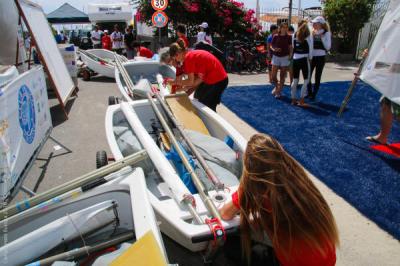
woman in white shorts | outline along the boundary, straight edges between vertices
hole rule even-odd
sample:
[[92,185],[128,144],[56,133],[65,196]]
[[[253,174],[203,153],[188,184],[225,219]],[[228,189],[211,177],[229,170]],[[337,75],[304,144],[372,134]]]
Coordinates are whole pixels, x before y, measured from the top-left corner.
[[[278,34],[274,35],[271,45],[271,49],[273,53],[272,62],[272,74],[273,80],[275,87],[272,93],[277,99],[281,96],[281,92],[283,88],[288,67],[290,63],[289,58],[292,52],[292,40],[290,35],[288,35],[288,23],[282,23],[279,27]],[[277,73],[280,68],[280,78],[279,83],[277,77]]]

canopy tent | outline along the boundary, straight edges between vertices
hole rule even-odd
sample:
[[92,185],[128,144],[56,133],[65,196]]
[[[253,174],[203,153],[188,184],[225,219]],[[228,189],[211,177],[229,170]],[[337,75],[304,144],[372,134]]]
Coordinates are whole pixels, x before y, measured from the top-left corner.
[[370,85],[392,101],[400,105],[400,51],[399,47],[400,37],[400,0],[392,0],[373,43],[369,51],[369,55],[362,68],[361,79]]
[[57,9],[47,15],[47,20],[51,23],[55,24],[72,23],[90,23],[88,15],[67,3],[65,3]]

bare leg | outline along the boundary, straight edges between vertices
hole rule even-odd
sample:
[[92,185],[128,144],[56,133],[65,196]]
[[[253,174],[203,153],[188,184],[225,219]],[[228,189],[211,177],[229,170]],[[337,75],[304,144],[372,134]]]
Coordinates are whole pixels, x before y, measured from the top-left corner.
[[278,88],[277,93],[279,95],[280,95],[283,89],[284,85],[287,72],[287,67],[281,67],[280,72],[280,78],[279,83],[277,87]]
[[381,129],[379,133],[375,136],[373,138],[377,140],[378,142],[383,143],[387,143],[388,137],[390,133],[392,125],[393,117],[392,113],[391,112],[391,107],[389,103],[385,101],[383,101],[381,105],[380,118],[380,123]]
[[273,95],[277,95],[279,91],[278,81],[277,78],[278,66],[273,65],[272,68],[272,75],[271,73],[272,79],[272,84],[275,86],[273,91],[272,92]]

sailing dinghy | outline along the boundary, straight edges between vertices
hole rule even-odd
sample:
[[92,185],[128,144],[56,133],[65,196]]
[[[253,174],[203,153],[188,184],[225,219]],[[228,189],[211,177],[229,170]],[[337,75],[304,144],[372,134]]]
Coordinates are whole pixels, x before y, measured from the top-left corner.
[[[162,239],[148,198],[144,174],[141,168],[134,168],[126,167],[105,177],[108,182],[102,184],[97,180],[90,184],[85,184],[83,190],[72,190],[43,202],[38,205],[27,208],[32,201],[26,201],[22,204],[16,204],[17,209],[28,208],[11,216],[1,216],[0,230],[7,230],[7,237],[2,239],[3,246],[0,247],[0,261],[0,265],[19,265],[33,262],[32,265],[50,265],[57,259],[78,259],[84,257],[93,251],[98,251],[125,241],[135,241],[150,233],[154,238],[161,260],[167,263],[167,258]],[[66,250],[72,249],[66,253],[56,254]],[[75,257],[71,257],[73,253]]]
[[[106,135],[113,156],[118,160],[141,149],[145,149],[149,153],[149,158],[137,164],[144,169],[150,201],[160,222],[160,230],[180,244],[192,251],[200,251],[205,249],[218,238],[215,234],[215,226],[222,228],[225,232],[236,229],[239,223],[238,218],[228,222],[222,221],[215,211],[226,202],[237,188],[242,171],[242,155],[245,149],[247,142],[232,126],[216,113],[196,100],[190,101],[186,94],[178,94],[152,100],[138,100],[110,106],[106,113]],[[178,131],[178,127],[169,121],[172,133],[176,136],[178,144],[174,144],[171,136],[166,134],[166,130],[160,121],[160,117],[168,117],[165,105],[175,118],[179,119],[180,127],[201,155],[195,154]],[[176,145],[180,147],[200,181],[200,189],[196,184],[199,180],[194,180],[191,173],[186,168]],[[215,175],[213,180],[209,178],[207,165]],[[200,165],[200,155],[204,159],[206,166]],[[154,106],[158,109],[160,116],[155,112]]]

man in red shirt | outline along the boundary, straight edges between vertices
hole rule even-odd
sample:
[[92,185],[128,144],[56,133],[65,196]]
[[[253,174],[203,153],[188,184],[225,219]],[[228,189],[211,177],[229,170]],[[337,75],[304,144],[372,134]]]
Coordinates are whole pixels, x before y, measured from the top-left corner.
[[154,54],[153,53],[151,50],[143,46],[138,42],[134,42],[133,45],[134,49],[136,50],[137,56],[145,57],[148,58],[152,58]]
[[101,38],[102,46],[103,49],[112,50],[112,44],[110,36],[108,34],[108,30],[105,30],[104,32],[104,36]]
[[183,72],[187,75],[187,79],[183,79],[183,75],[177,77],[175,81],[172,82],[172,85],[178,85],[190,95],[195,90],[194,98],[198,99],[199,101],[213,110],[216,111],[216,106],[220,103],[222,94],[228,84],[228,76],[220,61],[213,55],[210,52],[202,50],[197,50],[187,51],[182,40],[178,40],[178,42],[171,45],[169,51],[171,58],[183,64]]

